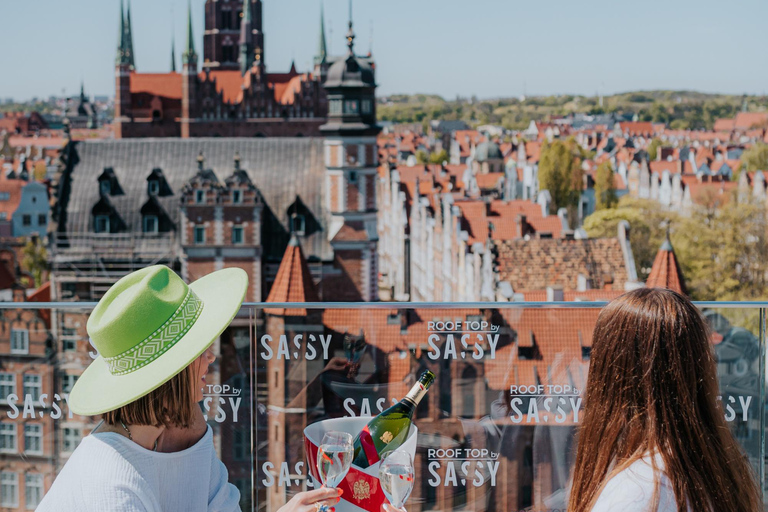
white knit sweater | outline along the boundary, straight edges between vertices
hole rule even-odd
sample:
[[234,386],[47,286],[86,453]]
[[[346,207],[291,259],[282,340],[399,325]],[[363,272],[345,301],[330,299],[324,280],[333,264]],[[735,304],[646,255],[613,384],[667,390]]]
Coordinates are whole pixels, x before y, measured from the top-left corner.
[[205,435],[194,445],[182,451],[173,453],[159,453],[148,450],[119,434],[108,432],[89,435],[83,439],[61,471],[36,511],[38,512],[240,512],[239,502],[240,494],[236,487],[228,483],[227,469],[218,458],[214,449],[212,431],[209,425]]

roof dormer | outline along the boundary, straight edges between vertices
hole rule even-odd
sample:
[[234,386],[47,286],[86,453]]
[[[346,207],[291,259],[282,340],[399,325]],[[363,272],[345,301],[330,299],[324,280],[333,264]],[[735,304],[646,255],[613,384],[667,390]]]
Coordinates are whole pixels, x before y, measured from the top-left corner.
[[147,192],[150,197],[154,196],[159,197],[165,197],[173,195],[171,188],[164,176],[161,168],[154,168],[147,178]]
[[124,195],[124,192],[120,185],[116,175],[112,167],[106,167],[98,179],[99,185],[99,192],[102,197],[109,196],[115,196]]

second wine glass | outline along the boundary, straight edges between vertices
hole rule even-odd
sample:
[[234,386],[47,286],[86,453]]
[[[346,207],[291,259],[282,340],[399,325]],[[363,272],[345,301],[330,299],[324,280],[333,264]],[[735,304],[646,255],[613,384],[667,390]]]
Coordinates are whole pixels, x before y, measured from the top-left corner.
[[352,436],[348,433],[333,431],[328,431],[324,436],[321,444],[318,448],[317,459],[317,468],[320,479],[324,487],[335,488],[343,481],[352,464],[354,448]]
[[413,462],[410,454],[403,450],[394,450],[384,454],[381,461],[379,471],[379,479],[383,490],[391,505],[398,509],[402,508],[410,495],[414,486],[414,475]]

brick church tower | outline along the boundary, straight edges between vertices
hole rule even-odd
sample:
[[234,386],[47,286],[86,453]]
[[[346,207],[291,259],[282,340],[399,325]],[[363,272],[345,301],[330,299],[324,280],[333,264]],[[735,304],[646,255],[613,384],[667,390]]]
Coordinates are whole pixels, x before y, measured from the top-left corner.
[[327,123],[320,128],[325,140],[326,178],[326,202],[331,219],[328,234],[335,256],[335,266],[341,269],[345,283],[324,282],[324,287],[331,285],[323,295],[335,301],[378,301],[377,222],[377,207],[376,188],[377,166],[376,138],[380,130],[376,124],[375,73],[369,60],[355,55],[351,6],[347,38],[348,54],[334,62],[328,70],[325,86],[328,97],[329,111]]
[[[250,64],[256,61],[262,62],[264,53],[263,21],[262,10],[262,0],[206,0],[205,7],[205,21],[203,63],[203,70],[241,70],[250,68]],[[245,47],[247,55],[244,59],[240,51]]]

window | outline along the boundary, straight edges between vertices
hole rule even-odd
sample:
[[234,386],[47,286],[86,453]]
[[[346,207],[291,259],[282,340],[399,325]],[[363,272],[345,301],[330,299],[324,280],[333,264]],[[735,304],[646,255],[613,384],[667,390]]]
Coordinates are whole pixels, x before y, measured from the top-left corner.
[[241,204],[242,202],[242,191],[240,190],[233,190],[232,200],[233,204]]
[[332,115],[340,115],[342,112],[342,101],[337,99],[335,100],[331,100],[330,105],[329,113]]
[[17,453],[16,430],[16,425],[13,423],[0,423],[0,452],[9,453]]
[[358,112],[358,101],[356,100],[345,100],[344,105],[344,113],[349,114],[357,114]]
[[222,24],[221,28],[224,30],[232,29],[232,12],[229,10],[222,10],[221,15],[221,20]]
[[34,510],[40,503],[43,496],[43,475],[28,473],[25,476],[25,486],[26,506],[27,510]]
[[14,373],[1,372],[0,375],[0,402],[6,402],[9,395],[16,394],[16,381]]
[[45,226],[47,223],[47,216],[44,214],[38,214],[38,226]]
[[232,244],[241,244],[244,242],[243,237],[243,227],[241,226],[234,226],[232,232]]
[[10,193],[8,192],[0,192],[0,201],[9,201],[10,199]]
[[76,351],[77,347],[77,336],[75,328],[66,328],[66,327],[62,329],[62,350],[66,352]]
[[110,195],[111,189],[111,185],[109,181],[108,180],[104,180],[100,182],[100,192],[102,196]]
[[7,212],[0,212],[0,220],[7,220]]
[[24,427],[24,452],[31,454],[43,454],[42,443],[42,425],[38,424],[26,424]]
[[75,383],[78,379],[78,375],[68,375],[70,374],[62,376],[62,393],[70,393]]
[[69,428],[64,428],[62,431],[62,444],[64,452],[73,452],[80,442],[81,438],[81,434],[79,429]]
[[144,217],[143,229],[144,233],[158,233],[159,227],[158,217],[153,215],[148,215]]
[[371,114],[372,110],[372,103],[370,99],[364,99],[366,100],[362,100],[362,104],[361,106],[363,115],[364,114]]
[[349,182],[350,184],[354,184],[357,183],[357,173],[354,171],[350,171],[348,177]]
[[300,236],[305,234],[305,217],[302,215],[294,215],[292,218],[292,231]]
[[23,376],[23,392],[25,396],[31,396],[32,400],[36,402],[39,400],[41,392],[42,385],[40,375],[28,374]]
[[23,214],[22,217],[22,225],[26,227],[27,226],[31,226],[31,215],[29,214]]
[[148,182],[148,193],[150,196],[154,196],[159,194],[160,185],[158,180],[153,179]]
[[0,506],[5,507],[18,507],[18,473],[14,472],[4,472],[0,473]]
[[96,233],[110,233],[110,223],[109,216],[105,215],[97,215],[95,218],[94,229]]
[[222,46],[222,62],[234,62],[235,60],[234,56],[235,54],[234,50],[234,46],[230,44],[231,45],[226,45]]
[[195,202],[198,204],[204,204],[205,202],[205,192],[202,190],[196,190],[195,193]]
[[194,231],[194,238],[195,244],[204,244],[206,240],[205,233],[205,227],[203,226],[195,226]]
[[247,429],[239,428],[235,427],[233,434],[233,457],[235,461],[240,461],[247,460],[250,450],[250,438]]
[[29,354],[29,331],[25,329],[11,329],[11,354]]

